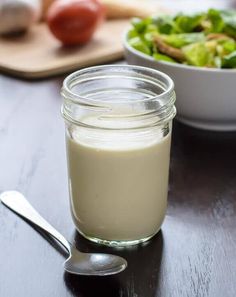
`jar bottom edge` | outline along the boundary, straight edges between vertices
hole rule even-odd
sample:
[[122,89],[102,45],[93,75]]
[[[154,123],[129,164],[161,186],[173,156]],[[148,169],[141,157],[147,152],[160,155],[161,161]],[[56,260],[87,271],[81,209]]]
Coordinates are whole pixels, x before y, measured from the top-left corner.
[[144,243],[148,241],[152,238],[160,231],[161,227],[154,233],[151,235],[144,238],[139,239],[135,240],[107,240],[90,236],[85,234],[80,230],[76,227],[77,232],[86,239],[97,244],[103,245],[111,247],[124,247],[129,246],[136,245]]

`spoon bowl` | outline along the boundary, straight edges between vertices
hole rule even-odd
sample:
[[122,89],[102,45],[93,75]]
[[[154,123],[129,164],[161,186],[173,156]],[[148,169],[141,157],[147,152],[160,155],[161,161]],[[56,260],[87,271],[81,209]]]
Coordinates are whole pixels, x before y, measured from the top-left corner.
[[123,271],[127,266],[126,260],[121,257],[113,255],[100,253],[85,253],[81,254],[76,248],[72,247],[71,250],[71,254],[69,258],[64,262],[64,268],[67,272],[86,275],[103,276],[109,275],[116,274]]

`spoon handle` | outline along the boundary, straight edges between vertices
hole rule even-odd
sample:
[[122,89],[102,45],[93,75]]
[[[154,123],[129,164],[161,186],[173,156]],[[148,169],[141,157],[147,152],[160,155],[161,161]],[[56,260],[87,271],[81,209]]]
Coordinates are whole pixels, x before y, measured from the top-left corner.
[[22,194],[16,191],[5,191],[7,192],[3,192],[0,196],[0,201],[6,206],[17,214],[26,219],[38,227],[43,231],[50,235],[63,245],[70,254],[70,245],[68,241],[53,227],[34,209]]

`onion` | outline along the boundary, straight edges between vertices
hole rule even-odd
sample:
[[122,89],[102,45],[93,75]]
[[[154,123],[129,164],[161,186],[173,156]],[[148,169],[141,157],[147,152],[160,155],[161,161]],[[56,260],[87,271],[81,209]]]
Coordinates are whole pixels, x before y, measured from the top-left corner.
[[0,34],[11,34],[23,32],[27,30],[34,23],[39,20],[41,13],[41,4],[40,0],[0,0]]

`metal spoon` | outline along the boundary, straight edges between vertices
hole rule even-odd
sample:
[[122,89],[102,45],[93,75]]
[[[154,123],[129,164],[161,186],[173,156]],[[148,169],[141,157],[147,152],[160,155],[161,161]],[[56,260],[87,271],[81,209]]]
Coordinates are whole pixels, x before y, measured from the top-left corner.
[[1,202],[17,214],[26,219],[48,235],[52,236],[55,239],[65,248],[68,253],[69,257],[64,263],[64,269],[68,272],[74,274],[83,275],[104,276],[109,275],[116,274],[124,270],[127,266],[127,261],[121,257],[114,255],[98,253],[83,253],[79,251],[74,247],[55,229],[33,208],[22,194],[16,191],[9,191],[1,193],[0,198]]

